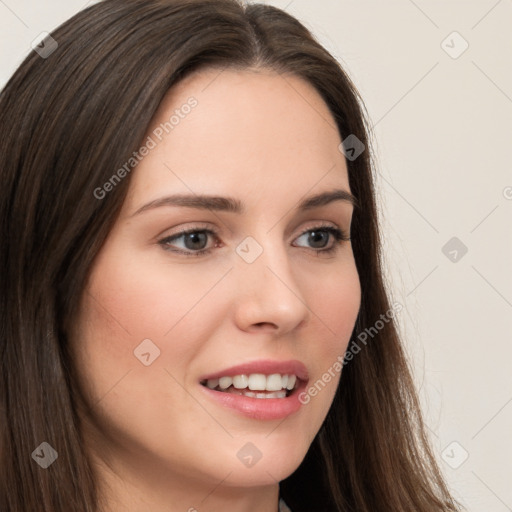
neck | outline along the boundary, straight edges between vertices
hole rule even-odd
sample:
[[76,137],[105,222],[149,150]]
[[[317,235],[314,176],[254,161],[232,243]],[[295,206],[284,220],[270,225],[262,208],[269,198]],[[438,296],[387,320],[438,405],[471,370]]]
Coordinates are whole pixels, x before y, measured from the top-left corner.
[[279,484],[274,481],[267,485],[250,487],[233,485],[233,472],[217,480],[193,477],[168,470],[156,469],[154,464],[145,467],[141,464],[124,464],[113,467],[95,458],[95,470],[99,484],[100,512],[140,512],[150,510],[154,512],[226,512],[278,512]]

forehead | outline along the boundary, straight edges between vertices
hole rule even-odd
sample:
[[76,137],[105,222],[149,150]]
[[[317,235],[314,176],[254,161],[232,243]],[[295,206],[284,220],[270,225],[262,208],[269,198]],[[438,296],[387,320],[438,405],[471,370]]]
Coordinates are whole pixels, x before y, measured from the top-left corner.
[[336,124],[326,104],[312,85],[293,75],[283,75],[267,70],[245,70],[241,71],[211,69],[194,73],[171,89],[165,97],[148,128],[145,141],[151,140],[152,148],[134,170],[130,186],[129,201],[136,204],[163,191],[221,194],[229,188],[248,201],[261,195],[284,193],[297,199],[315,186],[324,189],[342,186],[348,190],[348,178],[345,158],[338,148],[341,141]]

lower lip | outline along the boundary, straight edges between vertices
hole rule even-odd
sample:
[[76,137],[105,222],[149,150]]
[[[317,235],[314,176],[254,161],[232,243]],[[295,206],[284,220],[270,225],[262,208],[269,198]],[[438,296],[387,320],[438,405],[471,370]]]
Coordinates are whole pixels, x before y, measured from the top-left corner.
[[301,408],[302,404],[299,400],[300,393],[306,388],[306,382],[303,382],[288,396],[284,398],[265,398],[261,399],[217,391],[211,389],[200,384],[205,393],[219,404],[232,409],[252,419],[265,420],[282,419],[296,412]]

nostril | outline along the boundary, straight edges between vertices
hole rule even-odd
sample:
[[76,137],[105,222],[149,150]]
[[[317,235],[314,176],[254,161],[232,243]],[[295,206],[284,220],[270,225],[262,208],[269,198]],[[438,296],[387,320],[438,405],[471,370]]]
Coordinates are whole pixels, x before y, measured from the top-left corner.
[[269,322],[259,322],[254,324],[254,325],[260,327],[260,326],[263,327],[267,326],[267,325],[275,329],[277,329],[277,328],[276,324]]

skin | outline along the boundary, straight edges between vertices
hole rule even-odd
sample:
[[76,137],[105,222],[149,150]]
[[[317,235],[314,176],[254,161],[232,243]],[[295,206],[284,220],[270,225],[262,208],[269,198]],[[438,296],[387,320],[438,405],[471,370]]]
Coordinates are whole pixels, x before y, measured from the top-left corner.
[[[319,225],[337,226],[349,234],[353,206],[345,200],[300,212],[295,207],[303,197],[338,188],[350,191],[345,158],[338,148],[341,140],[330,110],[313,87],[299,78],[261,69],[237,71],[203,70],[187,77],[168,93],[148,130],[148,135],[194,95],[199,104],[132,170],[129,191],[117,221],[92,268],[72,337],[72,347],[86,406],[90,408],[83,417],[85,442],[101,482],[105,511],[199,512],[277,512],[278,483],[298,468],[329,410],[340,376],[339,372],[308,404],[283,420],[254,420],[214,402],[201,390],[200,377],[234,365],[260,359],[301,360],[309,370],[310,384],[316,382],[346,350],[360,305],[360,284],[350,241],[337,242],[330,234],[315,245],[307,231]],[[212,194],[240,199],[247,211],[242,214],[163,205],[134,215],[144,204],[174,193]],[[187,256],[166,250],[159,240],[188,228],[216,230],[203,245],[212,249],[209,254]],[[255,238],[264,251],[252,264],[245,261],[234,250],[248,236]],[[147,367],[133,353],[143,339],[151,339],[161,354]],[[263,454],[260,460],[248,469],[236,454],[249,441]],[[193,251],[195,246],[183,237],[171,242],[171,248]],[[329,256],[315,253],[321,247],[338,246]]]

